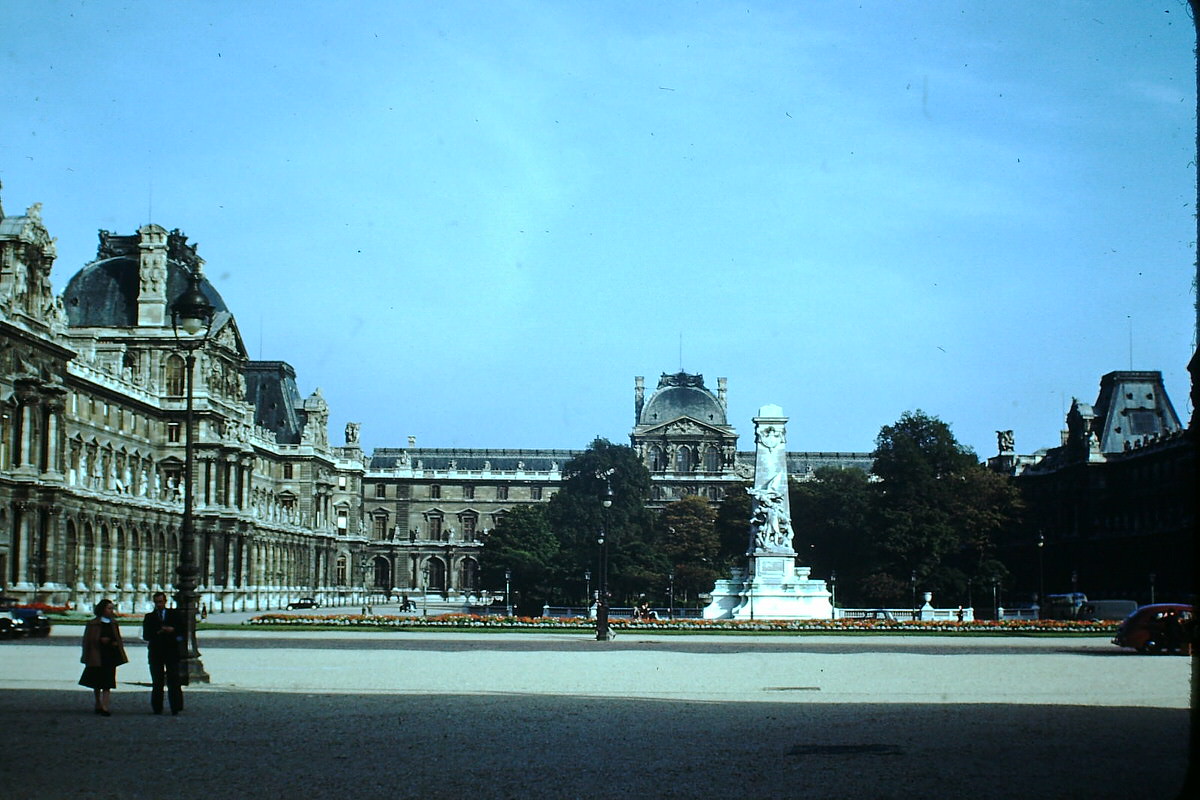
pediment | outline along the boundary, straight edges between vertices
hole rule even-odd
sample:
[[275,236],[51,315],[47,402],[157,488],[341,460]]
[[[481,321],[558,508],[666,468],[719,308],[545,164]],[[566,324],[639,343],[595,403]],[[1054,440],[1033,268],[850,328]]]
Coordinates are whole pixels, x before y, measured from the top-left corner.
[[659,437],[669,437],[728,438],[728,433],[720,428],[703,423],[690,417],[680,417],[658,425],[647,428],[636,435],[640,438]]

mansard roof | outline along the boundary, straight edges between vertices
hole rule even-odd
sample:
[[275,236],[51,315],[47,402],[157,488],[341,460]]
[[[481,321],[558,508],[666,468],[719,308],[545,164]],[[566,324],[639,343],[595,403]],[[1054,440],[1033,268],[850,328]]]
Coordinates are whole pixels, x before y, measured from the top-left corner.
[[1101,453],[1117,453],[1139,445],[1149,439],[1178,432],[1181,426],[1163,384],[1162,373],[1158,371],[1115,371],[1102,376],[1099,396],[1094,407],[1095,416],[1094,431],[1099,438]]
[[453,469],[459,472],[549,472],[560,470],[568,461],[582,452],[575,450],[556,450],[424,448],[376,448],[369,461],[369,468],[374,470],[399,468],[444,471]]
[[[102,229],[96,260],[86,266],[71,278],[63,295],[68,322],[71,327],[135,327],[138,323],[138,299],[140,287],[139,235],[118,236]],[[166,298],[176,298],[187,289],[189,276],[193,270],[199,270],[202,262],[196,254],[194,245],[187,243],[185,235],[174,229],[167,237],[167,269]],[[220,295],[203,276],[200,290],[217,311],[229,311]]]
[[304,403],[297,388],[295,372],[291,365],[282,361],[250,361],[244,366],[247,400],[255,407],[255,424],[274,432],[278,443],[285,444],[300,444],[306,419],[303,409]]
[[637,420],[638,426],[655,426],[682,417],[687,417],[710,426],[727,426],[726,409],[715,395],[704,386],[703,375],[680,372],[673,375],[663,374],[656,390],[650,397],[641,410]]

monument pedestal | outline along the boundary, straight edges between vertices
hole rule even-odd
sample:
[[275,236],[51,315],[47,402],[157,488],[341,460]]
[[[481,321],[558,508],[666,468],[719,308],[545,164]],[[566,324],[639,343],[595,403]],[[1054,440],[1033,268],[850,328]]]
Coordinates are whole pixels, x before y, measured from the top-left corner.
[[713,600],[704,610],[704,619],[764,620],[769,619],[832,619],[831,595],[824,581],[809,579],[810,567],[796,568],[794,557],[773,555],[754,555],[750,574],[744,569],[734,569],[730,579],[717,581],[712,593]]

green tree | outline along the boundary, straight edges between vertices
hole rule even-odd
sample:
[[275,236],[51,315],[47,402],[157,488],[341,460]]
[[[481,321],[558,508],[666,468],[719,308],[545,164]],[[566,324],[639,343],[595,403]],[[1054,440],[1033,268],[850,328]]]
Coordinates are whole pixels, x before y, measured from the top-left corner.
[[751,498],[747,491],[747,483],[727,490],[716,514],[715,525],[718,541],[718,557],[719,569],[722,574],[727,573],[730,567],[745,567],[750,541]]
[[860,605],[866,602],[862,592],[862,581],[878,564],[878,555],[874,550],[869,530],[873,515],[873,496],[868,474],[862,470],[853,468],[822,467],[816,471],[812,480],[791,482],[789,499],[791,506],[795,546],[803,561],[811,565],[813,577],[830,580],[836,571],[838,585],[837,598],[840,605]]
[[[606,530],[609,556],[609,589],[614,605],[626,604],[639,594],[654,590],[665,580],[666,564],[654,541],[653,518],[645,505],[651,493],[650,474],[633,449],[598,437],[589,447],[564,465],[562,487],[549,502],[549,521],[560,542],[560,552],[556,564],[557,580],[565,599],[580,596],[583,571],[593,571],[593,587],[598,584],[598,534]],[[607,487],[612,489],[612,504],[606,510],[602,504]]]
[[[872,584],[881,587],[909,586],[911,598],[911,574],[916,573],[917,591],[933,591],[957,600],[963,582],[978,574],[985,561],[994,571],[993,544],[996,534],[1013,523],[1020,508],[1018,494],[1009,483],[980,465],[973,451],[958,442],[946,423],[919,410],[904,413],[896,424],[883,427],[877,439],[872,472],[876,477],[874,505],[873,544],[882,564]],[[892,581],[883,580],[880,575],[887,575]]]
[[505,584],[505,571],[511,570],[511,590],[520,603],[519,613],[530,614],[540,613],[541,607],[553,594],[550,582],[554,575],[553,568],[559,549],[559,543],[550,528],[544,506],[532,505],[516,505],[499,519],[495,528],[486,539],[479,558],[482,578],[487,586],[501,586]]
[[698,496],[687,496],[666,506],[659,514],[658,525],[661,548],[674,575],[675,596],[686,603],[695,598],[697,594],[711,590],[720,574],[718,570],[718,539],[715,525],[716,513],[707,500]]

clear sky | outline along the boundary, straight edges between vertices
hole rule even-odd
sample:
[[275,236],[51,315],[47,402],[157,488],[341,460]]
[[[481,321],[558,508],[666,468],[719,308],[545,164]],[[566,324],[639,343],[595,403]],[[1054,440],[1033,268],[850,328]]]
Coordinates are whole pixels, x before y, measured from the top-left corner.
[[729,378],[730,420],[749,449],[755,410],[775,402],[789,415],[789,450],[870,451],[880,427],[917,408],[940,417],[981,456],[995,454],[995,430],[1013,428],[1019,453],[1055,445],[1072,396],[1094,403],[1101,374],[1126,368],[1163,370],[1179,416],[1188,415],[1186,365],[1193,348],[1195,86],[1192,25],[1185,2],[692,2],[5,2],[0,3],[0,174],[9,215],[37,201],[58,244],[55,290],[95,256],[98,228],[128,234],[149,220],[190,235],[254,358],[290,361],[304,395],[319,387],[331,406],[331,440],[340,444],[345,421],[361,421],[364,448],[404,446],[409,434],[423,447],[583,447],[597,434],[624,443],[633,424],[633,376],[684,370]]

